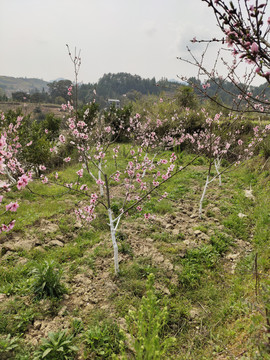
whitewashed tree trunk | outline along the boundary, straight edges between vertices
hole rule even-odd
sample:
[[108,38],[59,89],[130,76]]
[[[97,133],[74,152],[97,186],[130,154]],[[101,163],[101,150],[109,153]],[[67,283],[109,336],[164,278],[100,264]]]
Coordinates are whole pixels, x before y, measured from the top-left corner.
[[208,175],[206,180],[202,195],[199,203],[199,216],[201,219],[202,215],[202,206],[205,195],[209,182],[209,175]]
[[[101,179],[102,170],[101,172],[102,164],[101,159],[98,164],[98,170],[99,168],[98,173],[98,180],[102,180]],[[104,188],[102,184],[100,182],[100,196],[104,196]]]
[[118,246],[116,240],[116,230],[119,222],[118,220],[116,226],[114,225],[114,221],[112,215],[112,211],[109,207],[108,211],[109,219],[109,223],[111,234],[112,244],[113,242],[114,256],[115,274],[118,274],[119,272],[119,268],[118,251]]
[[11,184],[15,184],[16,183],[16,179],[12,177],[12,176],[8,170],[6,166],[4,171],[8,178]]
[[220,171],[221,162],[220,158],[218,158],[214,160],[214,163],[216,171],[218,175],[219,181],[219,186],[223,186],[222,185],[221,175],[219,169]]

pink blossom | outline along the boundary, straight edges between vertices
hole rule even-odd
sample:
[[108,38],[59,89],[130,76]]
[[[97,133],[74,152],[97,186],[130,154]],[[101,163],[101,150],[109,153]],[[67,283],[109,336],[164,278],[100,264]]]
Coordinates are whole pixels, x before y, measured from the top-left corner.
[[100,179],[99,178],[96,182],[96,184],[100,185],[104,185],[104,181],[103,181]]
[[45,176],[42,181],[43,185],[44,184],[48,183],[48,178]]
[[254,53],[258,53],[259,49],[258,44],[254,42],[253,42],[251,46],[251,51]]
[[61,134],[59,137],[59,141],[62,143],[65,143],[66,139],[65,141],[65,136]]
[[11,202],[10,204],[6,205],[6,211],[16,212],[16,211],[19,206],[17,202],[13,203]]
[[69,157],[67,157],[62,160],[65,162],[70,162],[71,158]]
[[25,174],[23,174],[19,179],[17,183],[17,186],[18,190],[22,190],[21,189],[26,187],[28,183],[28,182],[32,180],[30,176],[28,176]]
[[83,169],[80,169],[80,170],[76,172],[79,177],[82,177],[83,175]]

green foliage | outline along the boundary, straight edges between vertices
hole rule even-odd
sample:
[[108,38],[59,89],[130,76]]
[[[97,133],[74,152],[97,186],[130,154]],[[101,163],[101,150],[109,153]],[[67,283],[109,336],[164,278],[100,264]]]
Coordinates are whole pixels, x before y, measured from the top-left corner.
[[[54,81],[50,83],[47,84],[49,89],[49,93],[51,97],[52,101],[57,103],[57,99],[58,101],[60,97],[63,98],[64,102],[69,100],[70,97],[68,95],[68,89],[72,84],[73,83],[69,80],[61,80],[59,81]],[[59,102],[62,103],[62,102],[63,101]]]
[[105,124],[109,124],[114,132],[117,134],[119,134],[117,138],[118,143],[119,142],[125,142],[128,140],[127,133],[127,129],[129,126],[129,121],[132,111],[132,107],[131,105],[125,106],[122,108],[116,109],[115,105],[112,105],[109,110],[104,111],[104,116]]
[[181,265],[184,267],[179,275],[179,282],[182,286],[187,287],[194,288],[199,286],[202,280],[202,277],[208,269],[214,268],[217,263],[219,256],[218,251],[211,245],[205,245],[194,249],[188,250],[186,255],[184,259],[182,260]]
[[74,318],[71,324],[72,333],[75,337],[76,336],[82,332],[84,328],[84,326],[82,320],[83,319],[78,318]]
[[85,332],[84,337],[84,341],[86,349],[86,354],[90,356],[94,359],[105,359],[112,358],[113,354],[119,354],[124,346],[124,336],[123,332],[119,329],[118,325],[110,320],[106,320],[104,321],[92,326]]
[[45,261],[44,263],[38,264],[36,266],[32,271],[32,283],[31,288],[36,298],[40,299],[48,297],[53,298],[60,298],[63,294],[67,292],[66,287],[61,283],[62,273],[60,269],[56,267],[55,263],[52,260],[51,262]]
[[41,359],[50,360],[74,360],[78,349],[74,344],[74,339],[73,335],[69,335],[64,331],[57,332],[48,334],[48,339],[44,339],[42,345],[35,351],[34,356],[34,360],[43,360]]
[[193,109],[197,107],[198,105],[198,101],[197,97],[194,92],[193,88],[189,86],[181,86],[178,90],[176,97],[177,100],[177,104],[181,107],[188,108],[186,107]]
[[78,112],[78,118],[83,119],[88,126],[91,126],[91,124],[98,114],[98,113],[100,106],[95,102],[93,103],[92,103],[85,105],[78,109],[77,114]]
[[214,249],[221,255],[222,255],[227,251],[229,247],[232,243],[232,239],[229,236],[222,233],[218,233],[218,231],[215,235],[211,236],[210,242]]
[[41,129],[44,134],[45,130],[48,130],[48,132],[46,136],[47,139],[51,141],[56,139],[59,135],[61,122],[62,122],[62,119],[57,117],[52,113],[48,113],[50,114],[46,114],[45,118],[40,125],[41,125]]
[[8,335],[4,337],[0,337],[0,354],[1,360],[6,360],[14,358],[14,353],[18,347],[19,345],[19,338],[17,337],[11,337],[11,335],[9,333]]
[[26,305],[22,300],[17,299],[4,304],[0,308],[0,334],[9,334],[12,336],[19,335],[23,333],[27,330],[28,326],[32,324],[35,317],[35,310],[33,306]]
[[149,274],[147,282],[147,288],[146,295],[142,299],[141,305],[138,310],[130,310],[126,318],[128,326],[128,331],[131,336],[136,360],[153,360],[166,359],[166,353],[167,351],[175,340],[175,338],[164,338],[164,328],[168,320],[168,311],[167,306],[161,307],[160,302],[155,294],[154,287],[154,274]]
[[264,139],[264,140],[260,146],[260,147],[262,154],[266,160],[269,159],[270,155],[270,136],[268,136],[268,137]]

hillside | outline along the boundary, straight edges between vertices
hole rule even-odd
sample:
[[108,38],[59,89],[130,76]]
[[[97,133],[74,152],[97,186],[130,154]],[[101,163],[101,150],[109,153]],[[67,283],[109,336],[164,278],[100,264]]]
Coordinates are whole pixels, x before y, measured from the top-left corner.
[[[119,355],[121,347],[126,359],[135,359],[133,343],[137,330],[129,324],[130,309],[134,310],[136,324],[144,327],[143,318],[138,318],[138,309],[144,309],[144,296],[152,296],[151,310],[157,319],[157,311],[168,313],[159,336],[162,342],[168,337],[176,338],[163,358],[184,360],[205,359],[213,360],[238,359],[255,359],[259,348],[261,352],[266,337],[263,295],[264,278],[261,278],[260,292],[253,276],[254,259],[259,259],[257,272],[264,275],[268,273],[268,241],[269,187],[265,186],[269,173],[269,169],[262,175],[261,166],[244,168],[239,172],[232,172],[224,178],[224,188],[215,183],[209,191],[203,218],[198,218],[198,202],[204,181],[206,169],[203,158],[166,187],[171,196],[164,202],[151,201],[150,208],[156,216],[151,222],[144,221],[135,214],[124,220],[118,235],[121,273],[116,277],[113,272],[112,248],[104,213],[100,212],[97,218],[90,227],[85,227],[74,218],[73,210],[78,198],[74,195],[56,197],[53,203],[49,197],[41,197],[27,191],[14,194],[21,202],[14,232],[6,236],[1,233],[1,271],[3,275],[0,284],[1,301],[0,310],[2,344],[9,339],[2,336],[10,335],[14,348],[10,345],[10,351],[2,350],[2,355],[12,356],[16,359],[33,359],[33,354],[40,356],[50,347],[49,342],[41,347],[42,340],[52,331],[59,341],[64,337],[66,353],[73,351],[71,359],[100,359],[111,358],[114,352]],[[61,268],[65,285],[65,294],[58,299],[36,299],[32,291],[35,278],[39,276],[38,263]],[[147,279],[151,273],[155,275],[154,290],[147,291]],[[252,182],[254,199],[246,198],[245,193]],[[37,184],[30,184],[35,193],[41,187]],[[53,191],[60,192],[49,185],[47,195]],[[66,169],[60,176],[66,177],[70,169]],[[114,191],[120,194],[120,189],[116,185]],[[108,355],[103,357],[104,348]]]
[[12,92],[21,91],[23,91],[28,92],[37,90],[40,91],[44,90],[47,91],[48,89],[47,85],[48,81],[40,80],[42,79],[32,78],[19,78],[8,76],[0,76],[0,89],[2,89],[8,97],[11,97]]

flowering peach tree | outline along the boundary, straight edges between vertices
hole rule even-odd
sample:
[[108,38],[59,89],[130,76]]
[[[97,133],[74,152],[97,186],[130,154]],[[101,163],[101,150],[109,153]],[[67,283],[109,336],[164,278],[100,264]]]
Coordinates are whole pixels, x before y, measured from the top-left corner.
[[[25,173],[24,168],[20,161],[18,160],[20,152],[22,151],[22,147],[20,143],[18,133],[23,120],[22,116],[17,117],[15,124],[7,122],[4,114],[2,112],[1,117],[1,124],[0,147],[0,173],[1,177],[0,186],[0,203],[2,215],[6,214],[8,212],[16,212],[19,206],[18,201],[6,203],[5,199],[5,195],[14,187],[20,190],[26,187],[28,183],[32,180],[32,172]],[[16,220],[13,220],[7,224],[0,225],[0,233],[10,231],[14,226]],[[27,146],[31,146],[30,142]]]

